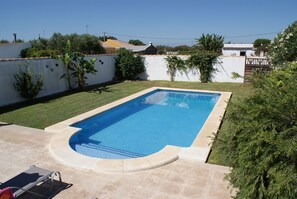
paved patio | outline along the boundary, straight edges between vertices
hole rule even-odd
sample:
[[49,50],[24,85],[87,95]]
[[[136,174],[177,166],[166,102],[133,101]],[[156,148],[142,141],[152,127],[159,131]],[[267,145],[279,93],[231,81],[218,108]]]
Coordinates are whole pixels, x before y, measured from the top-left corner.
[[[70,198],[74,199],[109,198],[151,198],[155,199],[160,198],[193,199],[191,198],[208,199],[227,199],[231,198],[231,191],[228,187],[228,182],[223,179],[225,173],[229,172],[229,168],[220,166],[179,159],[173,163],[153,169],[143,171],[123,173],[101,173],[85,170],[78,170],[63,165],[52,157],[48,149],[48,144],[54,134],[48,133],[42,130],[35,129],[14,125],[0,125],[0,151],[1,155],[0,168],[0,182],[4,182],[10,178],[25,170],[32,164],[44,168],[51,170],[57,170],[61,172],[62,180],[67,183],[72,184],[72,186],[63,190],[54,196],[55,199]],[[23,198],[33,198],[25,194]]]

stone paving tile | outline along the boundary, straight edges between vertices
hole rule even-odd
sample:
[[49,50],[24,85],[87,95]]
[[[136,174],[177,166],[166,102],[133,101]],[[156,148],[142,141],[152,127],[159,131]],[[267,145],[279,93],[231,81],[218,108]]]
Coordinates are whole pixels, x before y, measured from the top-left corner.
[[204,197],[205,193],[204,195],[203,189],[205,188],[199,186],[187,185],[186,185],[182,191],[180,195],[184,197],[193,198],[199,198],[199,199]]
[[[149,170],[127,173],[96,173],[90,170],[78,170],[63,165],[52,157],[47,147],[47,145],[53,134],[47,133],[43,131],[14,125],[0,127],[0,152],[2,156],[0,163],[0,182],[3,182],[25,170],[32,164],[51,170],[56,170],[61,172],[63,182],[72,184],[72,186],[53,196],[54,199],[63,199],[67,198],[76,199],[89,199],[93,198],[108,199],[129,198],[136,199],[140,198],[155,199],[190,199],[194,198],[205,199],[230,199],[232,194],[228,188],[228,182],[223,180],[225,173],[230,170],[226,167],[194,162],[187,160],[178,160],[170,164],[157,168]],[[22,198],[29,198],[31,199],[31,195]]]
[[170,180],[165,180],[167,181],[163,181],[160,188],[159,193],[168,193],[166,194],[170,193],[172,195],[180,195],[180,194],[182,190],[184,185],[180,183],[175,182]]

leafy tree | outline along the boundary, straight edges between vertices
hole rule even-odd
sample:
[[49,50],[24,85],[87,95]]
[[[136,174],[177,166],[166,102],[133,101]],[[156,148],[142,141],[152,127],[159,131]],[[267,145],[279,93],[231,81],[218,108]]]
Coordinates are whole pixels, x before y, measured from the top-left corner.
[[264,46],[268,47],[271,42],[271,41],[272,40],[268,39],[258,38],[260,39],[256,39],[253,44],[255,48],[262,47],[260,46]]
[[283,32],[278,34],[273,40],[270,46],[269,47],[268,55],[271,60],[273,65],[278,67],[282,66],[286,62],[296,61],[297,59],[297,21],[295,21],[295,22],[288,26]]
[[268,52],[268,46],[270,45],[271,41],[272,40],[266,39],[258,38],[260,39],[256,39],[253,44],[254,46],[255,49],[256,47],[256,54],[258,54],[259,55],[261,51],[266,52]]
[[24,68],[25,66],[25,70],[23,71],[20,66],[20,68],[19,72],[14,75],[14,77],[16,81],[13,85],[15,89],[19,92],[22,97],[29,100],[33,100],[38,94],[42,89],[43,85],[44,85],[43,82],[41,75],[33,75],[32,68],[29,67],[29,63],[25,63]]
[[[101,45],[99,41],[98,37],[92,35],[86,34],[82,34],[84,35],[79,35],[78,40],[79,41],[78,45],[78,49],[72,49],[75,51],[80,52],[86,54],[96,54],[105,53],[105,50]],[[74,42],[74,40],[71,41]]]
[[189,57],[187,61],[188,65],[189,68],[195,70],[193,71],[197,71],[198,70],[200,74],[200,81],[203,83],[211,82],[212,74],[215,70],[213,66],[214,63],[216,62],[218,55],[217,53],[206,51],[201,51],[201,50],[194,53]]
[[128,43],[133,45],[140,46],[145,45],[142,41],[138,40],[129,40],[129,42]]
[[54,33],[52,37],[49,40],[47,49],[52,49],[57,50],[62,53],[64,53],[64,48],[68,40],[71,42],[72,51],[75,52],[80,52],[86,54],[94,54],[105,53],[104,49],[101,45],[99,41],[99,38],[95,36],[87,34],[79,35],[77,34],[63,35],[59,33]]
[[234,188],[238,189],[237,199],[259,198],[264,199],[278,198],[279,199],[297,198],[297,113],[297,105],[296,101],[297,91],[296,87],[297,81],[297,63],[287,64],[285,69],[275,70],[268,74],[262,73],[257,73],[256,81],[252,81],[254,88],[254,95],[236,103],[232,104],[228,112],[227,120],[229,120],[228,133],[223,135],[218,139],[220,151],[223,153],[226,161],[233,169],[228,177]]
[[214,52],[220,54],[221,54],[222,49],[224,44],[224,40],[223,36],[218,35],[214,34],[205,34],[207,35],[202,34],[202,36],[200,38],[196,39],[198,47],[201,50],[209,51]]
[[117,53],[117,57],[115,59],[116,72],[116,76],[118,79],[125,80],[132,80],[136,79],[137,75],[145,71],[144,58],[139,55],[134,55],[132,51],[125,49],[121,48],[123,49],[119,49]]
[[178,70],[185,71],[186,69],[184,59],[183,61],[180,57],[174,56],[169,56],[165,58],[165,59],[167,63],[167,67],[168,71],[166,72],[170,75],[170,79],[173,83],[174,80],[174,76],[175,78],[176,73]]
[[38,50],[44,50],[48,49],[48,44],[49,40],[44,38],[39,38],[41,39],[37,39],[30,41],[31,43],[32,48],[34,48]]
[[65,47],[68,40],[71,42],[72,50],[74,52],[80,52],[84,54],[96,54],[105,53],[105,49],[102,47],[100,41],[99,43],[99,38],[93,35],[85,34],[81,35],[75,34],[63,35],[60,33],[54,33],[50,39],[41,38],[37,40],[34,40],[30,41],[32,45],[32,49],[28,49],[27,52],[23,52],[21,57],[28,57],[49,56],[53,56],[57,54],[61,54],[65,53]]
[[57,50],[61,53],[64,53],[64,49],[66,45],[66,44],[69,39],[65,37],[60,33],[54,33],[51,38],[50,38],[48,42],[47,49],[53,49]]

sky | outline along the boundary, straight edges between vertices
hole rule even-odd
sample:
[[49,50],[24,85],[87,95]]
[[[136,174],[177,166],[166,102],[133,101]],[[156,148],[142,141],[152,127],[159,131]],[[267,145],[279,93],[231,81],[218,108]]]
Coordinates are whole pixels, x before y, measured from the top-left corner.
[[66,0],[0,0],[0,39],[13,40],[13,33],[17,33],[17,38],[27,41],[39,38],[39,36],[45,38],[50,38],[54,32],[58,32],[64,34],[69,34],[73,33],[82,34],[86,33],[98,36],[110,35],[127,42],[131,39],[138,39],[146,43],[152,42],[155,45],[168,45],[172,46],[183,45],[192,45],[196,43],[194,38],[198,38],[203,34],[216,34],[224,36],[225,43],[229,42],[234,43],[251,43],[258,38],[263,38],[272,39],[290,24],[297,20],[297,0],[291,0],[181,0]]

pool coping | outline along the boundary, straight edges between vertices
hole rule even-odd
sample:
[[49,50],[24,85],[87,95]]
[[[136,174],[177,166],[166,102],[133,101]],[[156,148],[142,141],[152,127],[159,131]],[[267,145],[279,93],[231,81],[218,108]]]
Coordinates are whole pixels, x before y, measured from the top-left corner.
[[[206,162],[211,150],[213,137],[217,132],[219,128],[229,100],[232,94],[231,92],[224,92],[204,90],[185,89],[161,87],[154,87],[138,92],[129,96],[108,104],[74,117],[45,128],[45,132],[55,133],[48,145],[48,148],[53,157],[63,164],[77,169],[92,170],[95,172],[127,172],[145,170],[154,168],[168,164],[178,159],[187,159],[202,162]],[[221,95],[209,116],[190,147],[180,147],[168,145],[158,152],[151,155],[139,158],[129,159],[103,159],[85,156],[74,151],[69,145],[69,138],[75,133],[81,129],[69,126],[71,125],[85,119],[114,107],[157,89],[173,90],[178,91],[205,92],[203,93],[219,93]]]

